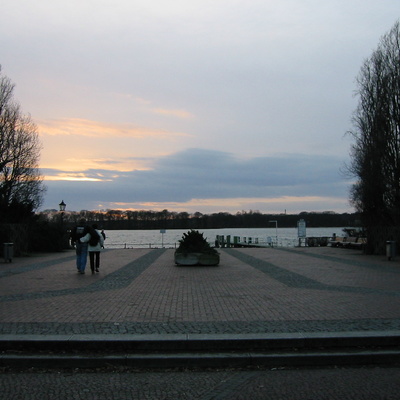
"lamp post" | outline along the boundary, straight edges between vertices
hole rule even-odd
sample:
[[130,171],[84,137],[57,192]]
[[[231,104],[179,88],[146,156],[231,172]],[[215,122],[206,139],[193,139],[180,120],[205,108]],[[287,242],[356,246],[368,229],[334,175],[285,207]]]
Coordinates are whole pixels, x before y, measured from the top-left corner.
[[63,201],[59,204],[59,208],[61,215],[61,225],[63,222],[63,217],[66,207],[66,205],[64,201],[62,200]]
[[60,228],[62,233],[61,242],[63,249],[67,247],[66,236],[64,230],[64,226],[63,219],[66,206],[65,202],[62,200],[63,201],[59,204],[60,218],[60,224],[61,222]]
[[275,223],[276,235],[276,245],[278,245],[278,221],[276,220],[270,220],[269,223]]

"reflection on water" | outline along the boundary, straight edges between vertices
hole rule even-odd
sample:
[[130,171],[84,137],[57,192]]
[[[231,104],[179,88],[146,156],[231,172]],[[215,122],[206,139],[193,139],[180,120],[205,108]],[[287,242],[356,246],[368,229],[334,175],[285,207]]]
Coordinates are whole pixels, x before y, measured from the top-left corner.
[[[188,230],[166,230],[164,234],[159,230],[111,230],[106,232],[107,237],[105,243],[105,248],[154,248],[159,247],[174,248],[179,245],[179,241]],[[236,228],[214,229],[199,229],[210,244],[214,245],[217,234],[225,237],[231,235],[231,242],[233,242],[233,236],[239,236],[241,240],[251,238],[254,244],[256,238],[259,243],[267,243],[269,239],[273,241],[274,245],[283,246],[294,246],[298,245],[298,232],[297,228],[280,228],[271,227],[267,228]],[[306,228],[306,237],[332,237],[334,233],[339,236],[342,235],[343,228],[334,227],[330,228]]]

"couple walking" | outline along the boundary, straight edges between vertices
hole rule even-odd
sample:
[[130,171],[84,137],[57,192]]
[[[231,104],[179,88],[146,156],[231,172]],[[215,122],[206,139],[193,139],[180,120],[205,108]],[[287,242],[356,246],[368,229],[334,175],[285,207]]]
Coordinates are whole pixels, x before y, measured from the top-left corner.
[[75,245],[76,251],[76,263],[78,272],[84,275],[87,261],[87,255],[89,252],[89,257],[92,274],[99,272],[100,262],[100,252],[102,247],[104,247],[104,239],[103,232],[100,232],[96,224],[94,224],[90,227],[86,225],[86,221],[81,218],[77,227],[74,228],[71,233],[71,242]]

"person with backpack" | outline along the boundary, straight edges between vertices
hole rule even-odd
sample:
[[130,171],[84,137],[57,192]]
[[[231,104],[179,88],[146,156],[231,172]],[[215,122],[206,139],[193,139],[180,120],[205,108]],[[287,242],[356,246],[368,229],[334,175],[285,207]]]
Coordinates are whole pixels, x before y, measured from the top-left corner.
[[77,226],[72,229],[70,236],[72,246],[75,247],[76,253],[76,263],[77,269],[79,274],[84,274],[87,262],[88,244],[80,242],[80,239],[86,235],[87,235],[90,229],[86,224],[86,220],[83,218],[79,220],[79,221]]
[[95,224],[93,224],[88,233],[83,237],[80,240],[81,243],[88,243],[88,248],[90,264],[91,269],[92,273],[99,272],[100,262],[100,253],[101,249],[104,245],[104,239],[100,232],[97,228],[99,227]]

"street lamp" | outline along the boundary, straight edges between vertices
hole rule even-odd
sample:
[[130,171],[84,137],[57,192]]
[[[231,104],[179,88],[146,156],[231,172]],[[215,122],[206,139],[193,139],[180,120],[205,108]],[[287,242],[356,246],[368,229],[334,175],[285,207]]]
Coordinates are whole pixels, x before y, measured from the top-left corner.
[[62,200],[63,201],[59,204],[59,208],[61,215],[61,224],[63,224],[63,218],[64,212],[66,208],[66,205],[64,201]]
[[62,245],[65,246],[67,245],[66,240],[66,236],[64,230],[64,224],[63,219],[66,206],[65,202],[62,200],[63,201],[59,204],[60,216],[60,220],[61,224],[60,228],[62,233],[61,241],[62,239]]
[[62,201],[59,205],[59,208],[60,212],[64,212],[66,208],[66,205],[63,200]]
[[270,220],[269,223],[275,223],[276,233],[276,245],[278,245],[278,221],[276,220]]

